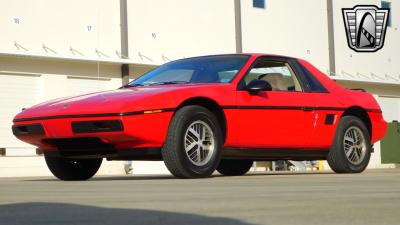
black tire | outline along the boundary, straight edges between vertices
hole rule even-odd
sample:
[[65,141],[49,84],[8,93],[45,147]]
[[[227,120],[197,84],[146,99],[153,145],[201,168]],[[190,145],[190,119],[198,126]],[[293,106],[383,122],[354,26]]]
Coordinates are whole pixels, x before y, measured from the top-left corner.
[[[170,123],[166,140],[162,150],[162,156],[165,164],[168,169],[175,177],[184,178],[201,178],[210,176],[215,170],[218,164],[219,164],[223,138],[220,126],[214,114],[204,107],[196,105],[191,105],[189,106],[184,106],[176,112]],[[211,157],[205,165],[200,166],[193,164],[185,152],[184,143],[184,137],[187,129],[194,121],[201,121],[208,125],[211,129],[213,134],[214,150],[211,155]]]
[[[359,118],[352,116],[345,116],[340,119],[335,136],[333,144],[327,156],[327,161],[332,170],[338,173],[359,173],[365,170],[369,162],[372,148],[370,140],[370,136],[368,130],[363,122]],[[364,137],[366,148],[364,156],[361,159],[359,163],[353,163],[346,155],[344,145],[343,145],[345,133],[350,127],[355,127],[359,129]]]
[[253,160],[245,160],[237,159],[239,160],[233,159],[222,159],[220,162],[219,166],[217,167],[217,171],[221,174],[225,176],[238,176],[246,174],[249,171],[253,164]]
[[97,172],[100,167],[102,162],[102,158],[98,159],[70,159],[59,157],[50,157],[46,156],[45,159],[48,167],[52,174],[61,180],[68,181],[72,181],[87,180],[94,176]]

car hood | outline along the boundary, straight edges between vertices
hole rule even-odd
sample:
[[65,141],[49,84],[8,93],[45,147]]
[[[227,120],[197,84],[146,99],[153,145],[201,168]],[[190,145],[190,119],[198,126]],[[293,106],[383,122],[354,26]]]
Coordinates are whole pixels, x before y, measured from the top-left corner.
[[[26,109],[17,115],[14,119],[62,115],[100,114],[129,112],[152,109],[151,103],[150,107],[148,103],[154,96],[160,96],[159,94],[183,88],[188,88],[194,85],[188,84],[185,85],[181,84],[175,85],[153,86],[124,88],[115,90],[99,92],[52,100],[36,105]],[[168,105],[170,103],[168,95],[163,96],[162,104]],[[159,100],[157,107],[161,107]]]

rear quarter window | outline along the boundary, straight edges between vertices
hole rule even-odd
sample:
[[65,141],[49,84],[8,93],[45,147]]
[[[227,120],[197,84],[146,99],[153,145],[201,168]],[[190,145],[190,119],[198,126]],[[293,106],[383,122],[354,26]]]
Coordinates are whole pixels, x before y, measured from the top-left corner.
[[307,86],[308,85],[309,90],[307,91],[314,92],[326,93],[328,92],[327,90],[322,84],[308,69],[304,67],[301,63],[297,62],[298,68],[302,74],[302,79],[303,77],[304,83],[305,81]]

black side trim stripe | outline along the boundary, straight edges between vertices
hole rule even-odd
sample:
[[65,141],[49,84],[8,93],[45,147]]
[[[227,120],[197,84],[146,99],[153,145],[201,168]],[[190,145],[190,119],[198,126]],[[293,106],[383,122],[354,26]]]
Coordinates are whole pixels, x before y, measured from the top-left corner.
[[226,109],[257,109],[276,110],[304,110],[308,111],[317,110],[324,110],[343,111],[347,109],[348,108],[342,107],[321,107],[303,106],[224,106],[221,108]]
[[228,147],[223,149],[221,153],[222,158],[228,158],[233,159],[237,158],[241,159],[245,158],[250,159],[260,160],[271,159],[300,159],[304,160],[317,159],[325,159],[330,149],[270,149],[248,148],[242,148]]
[[[225,105],[227,106],[222,106],[223,109],[244,109],[242,110],[251,109],[256,109],[275,110],[303,110],[307,111],[320,110],[342,111],[344,111],[348,109],[347,107],[335,107],[323,106],[319,107],[305,106],[237,106]],[[364,109],[368,112],[376,112],[380,113],[383,112],[379,109]]]
[[367,109],[367,112],[371,112],[382,113],[382,110],[380,109]]
[[304,108],[300,106],[224,106],[221,108],[226,109],[245,109],[243,110],[250,109],[259,109],[276,110],[301,110]]
[[339,111],[344,111],[348,108],[344,107],[314,107],[314,110],[324,110]]
[[65,115],[46,116],[40,117],[36,117],[26,118],[14,119],[13,122],[22,122],[27,121],[44,120],[52,119],[71,118],[83,118],[104,117],[114,117],[129,116],[146,114],[145,112],[151,111],[155,111],[155,113],[171,112],[175,110],[175,108],[165,108],[163,109],[150,110],[136,111],[130,112],[114,113],[94,114],[85,114]]
[[[15,122],[33,121],[40,120],[56,119],[67,118],[81,118],[104,117],[112,117],[129,116],[147,114],[144,112],[153,111],[155,113],[170,112],[175,111],[175,108],[166,108],[162,109],[146,110],[141,111],[137,111],[117,113],[92,114],[85,114],[65,115],[45,116],[41,117],[21,118],[12,120]],[[254,109],[277,110],[304,110],[306,111],[319,110],[345,111],[347,108],[343,107],[319,107],[297,106],[239,106],[227,105],[221,107],[224,109]],[[366,109],[367,112],[373,112],[382,113],[381,109]]]

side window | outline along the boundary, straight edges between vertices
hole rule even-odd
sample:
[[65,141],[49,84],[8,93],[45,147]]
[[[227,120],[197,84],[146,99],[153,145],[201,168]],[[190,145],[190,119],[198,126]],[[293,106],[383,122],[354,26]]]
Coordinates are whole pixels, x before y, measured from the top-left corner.
[[233,79],[235,75],[240,71],[237,70],[233,70],[229,71],[224,71],[218,72],[218,77],[221,83],[227,83]]
[[306,69],[303,65],[299,63],[298,66],[299,69],[302,74],[303,80],[303,84],[307,85],[309,90],[307,91],[311,92],[326,93],[328,92],[324,86],[317,80],[311,72]]
[[273,91],[302,91],[301,86],[298,80],[290,66],[284,62],[270,61],[261,61],[255,64],[249,72],[244,79],[247,86],[252,80],[259,79],[268,81],[271,85]]

